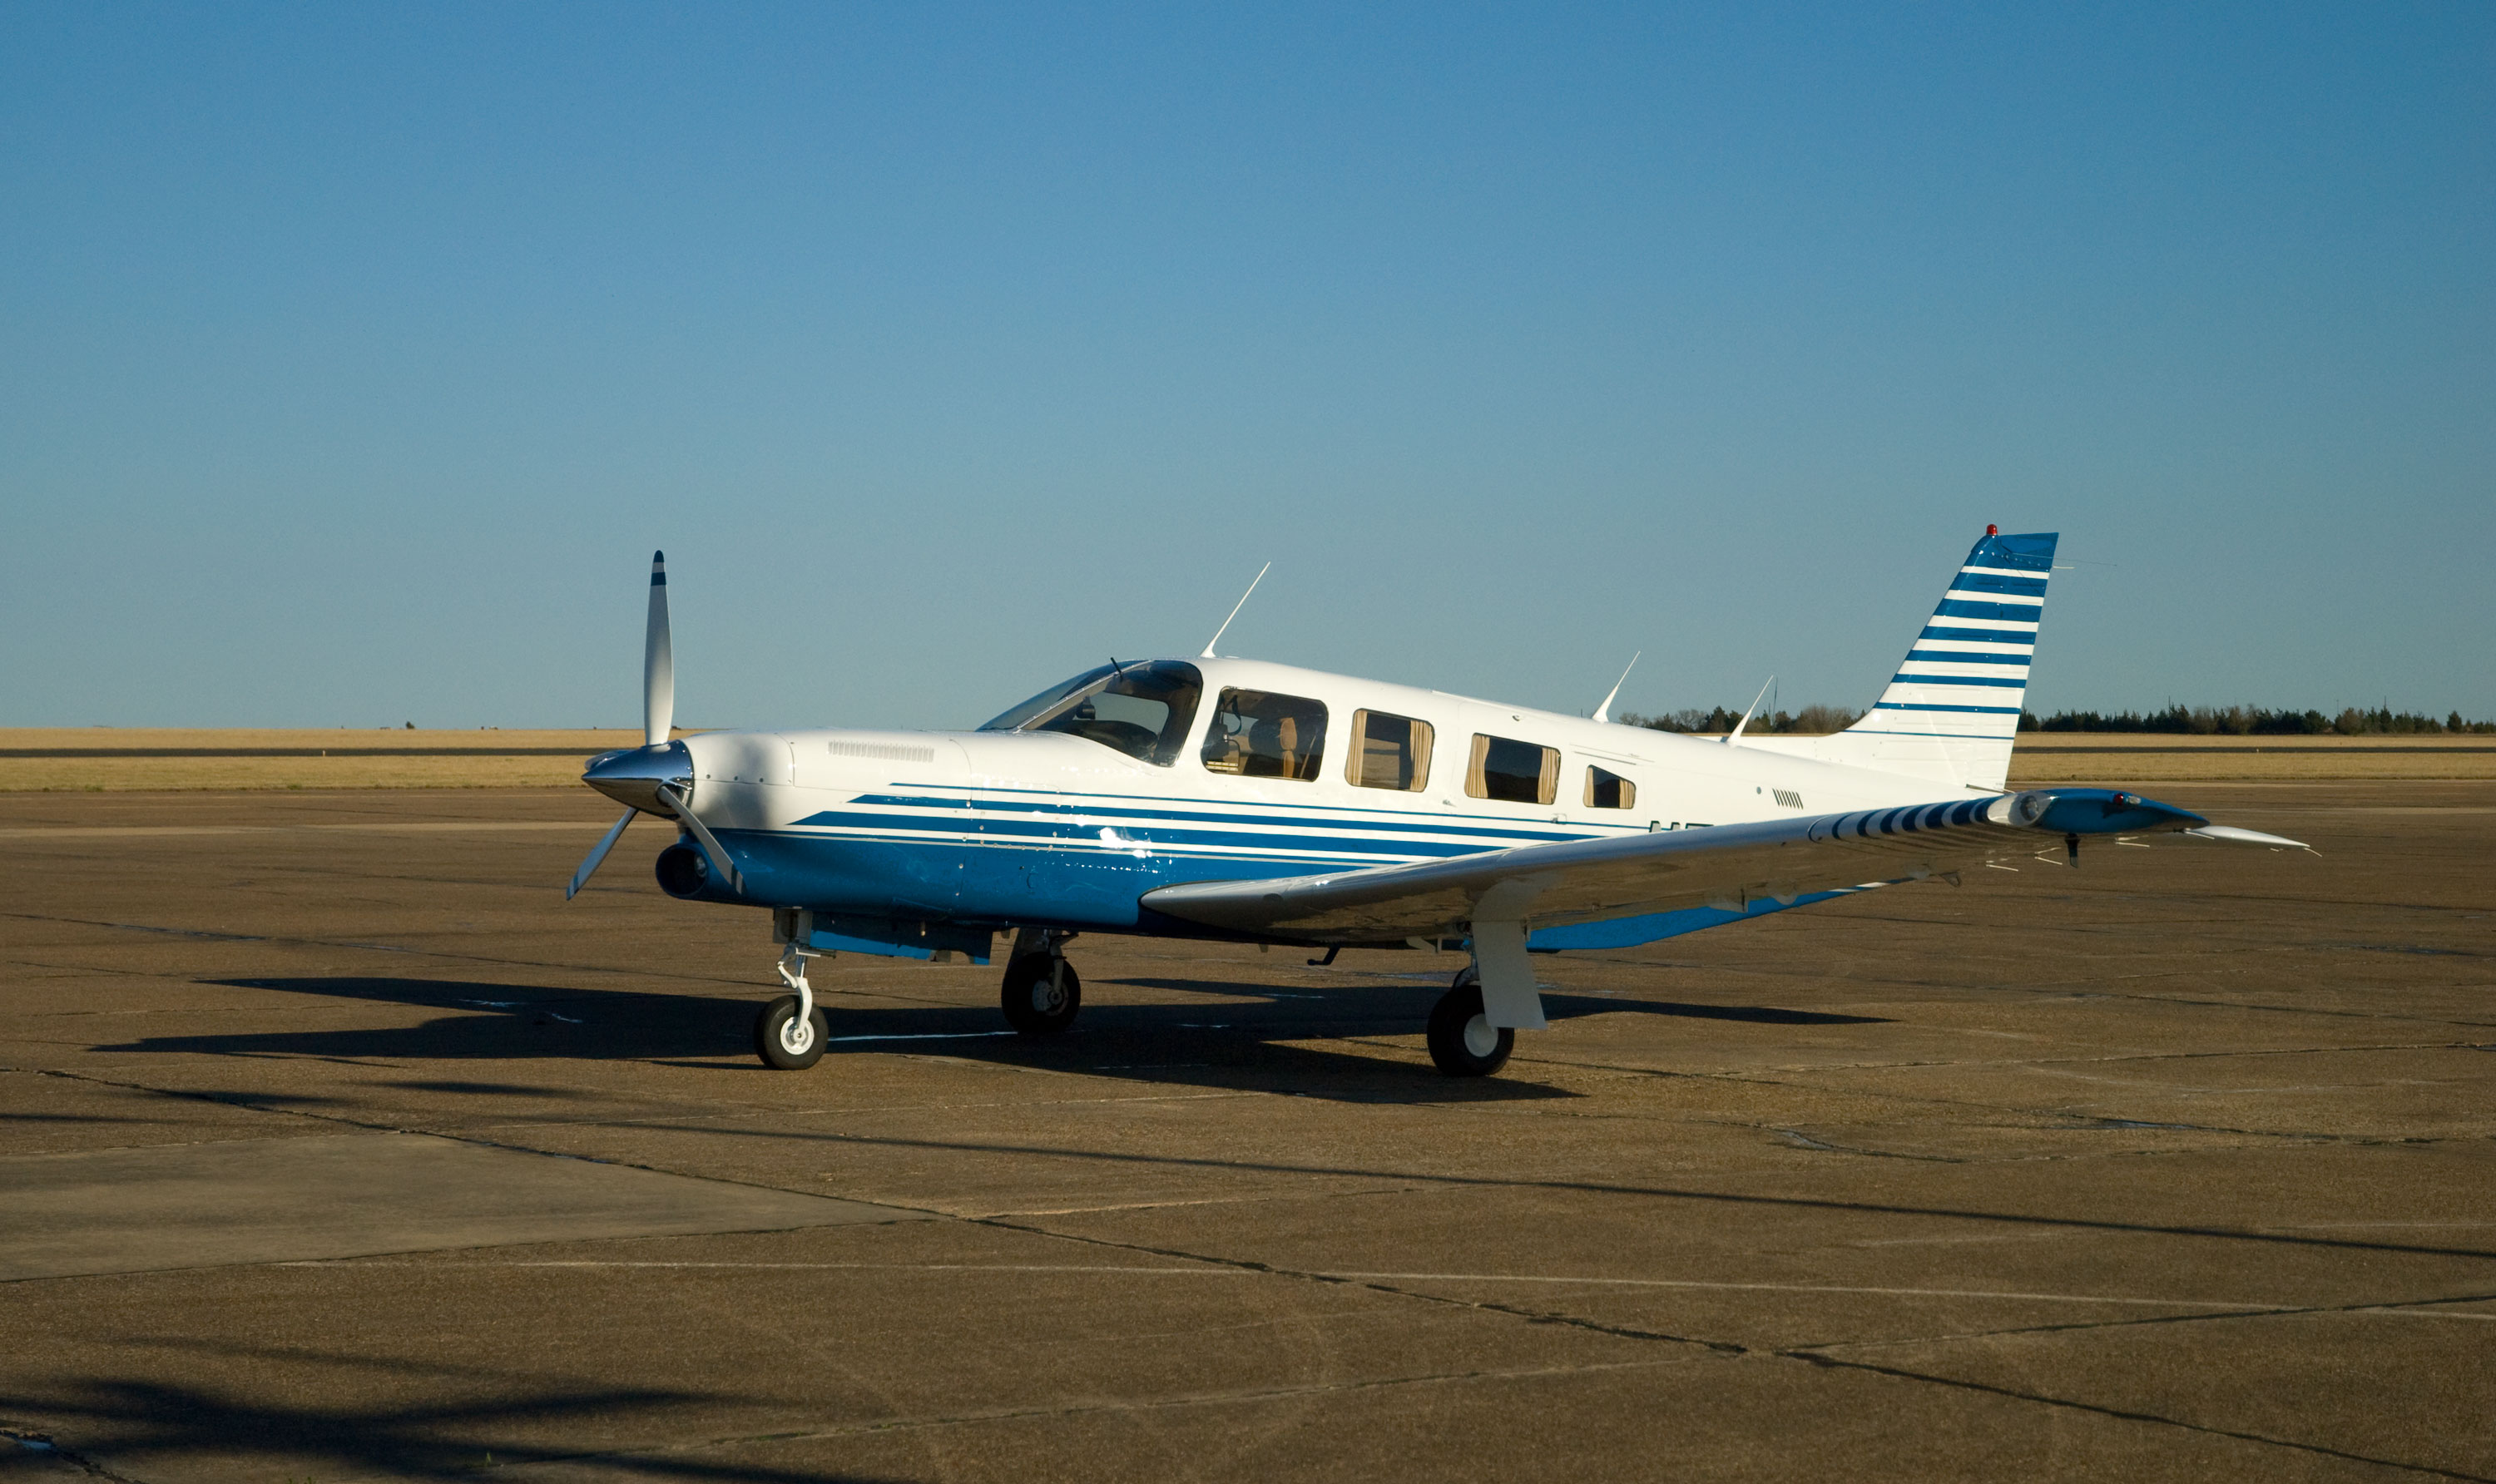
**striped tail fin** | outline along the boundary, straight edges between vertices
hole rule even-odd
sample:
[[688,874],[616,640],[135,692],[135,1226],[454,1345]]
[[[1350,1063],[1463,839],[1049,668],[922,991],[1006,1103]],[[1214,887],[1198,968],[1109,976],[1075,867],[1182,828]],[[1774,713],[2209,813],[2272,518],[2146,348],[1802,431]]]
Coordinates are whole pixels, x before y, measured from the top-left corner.
[[2058,535],[2052,533],[2002,536],[1990,527],[1972,550],[1875,707],[1843,734],[1825,739],[1819,756],[1837,761],[1989,789],[2005,788],[2013,740],[2022,708]]

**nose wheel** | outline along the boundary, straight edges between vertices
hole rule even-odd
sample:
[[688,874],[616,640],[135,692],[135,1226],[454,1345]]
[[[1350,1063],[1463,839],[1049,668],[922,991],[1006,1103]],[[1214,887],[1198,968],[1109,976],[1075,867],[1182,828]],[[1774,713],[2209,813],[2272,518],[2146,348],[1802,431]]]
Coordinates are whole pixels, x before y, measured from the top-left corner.
[[1032,935],[1026,934],[1008,962],[1001,989],[1001,1008],[1010,1025],[1025,1038],[1044,1038],[1061,1034],[1073,1024],[1080,1007],[1080,978],[1059,950],[1063,938],[1040,937],[1040,947],[1027,945]]
[[1511,1057],[1514,1041],[1514,1030],[1490,1026],[1485,1014],[1476,968],[1469,966],[1457,974],[1452,984],[1431,1011],[1425,1039],[1433,1062],[1443,1073],[1452,1076],[1484,1076],[1497,1072]]
[[756,1052],[765,1067],[781,1070],[802,1070],[815,1065],[823,1056],[827,1036],[827,1023],[822,1010],[809,1005],[802,1005],[797,995],[783,995],[768,1003],[759,1014],[755,1026]]
[[759,1013],[754,1030],[756,1051],[763,1064],[775,1070],[799,1070],[811,1067],[822,1058],[827,1038],[827,1023],[822,1010],[817,1006],[805,972],[806,960],[816,955],[808,946],[812,933],[812,912],[801,909],[777,909],[774,915],[774,936],[786,945],[776,968],[785,985],[796,992],[769,1001]]

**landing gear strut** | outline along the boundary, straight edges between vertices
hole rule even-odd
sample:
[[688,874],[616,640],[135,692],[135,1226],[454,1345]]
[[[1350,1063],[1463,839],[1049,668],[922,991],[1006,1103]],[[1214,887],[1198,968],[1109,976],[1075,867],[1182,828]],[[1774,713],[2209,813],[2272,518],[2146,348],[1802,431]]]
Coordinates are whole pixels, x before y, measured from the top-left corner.
[[758,1056],[766,1067],[784,1071],[812,1067],[823,1056],[827,1036],[827,1023],[821,1009],[816,1006],[805,972],[806,959],[815,955],[807,945],[812,934],[812,912],[804,909],[782,909],[774,911],[774,934],[786,944],[777,968],[782,981],[796,993],[778,997],[764,1006],[755,1023],[755,1043]]
[[1061,1034],[1072,1025],[1080,1007],[1080,981],[1075,970],[1063,957],[1063,945],[1074,934],[1045,929],[1025,928],[1019,931],[1006,969],[1001,989],[1001,1008],[1010,1025],[1025,1038],[1038,1039]]
[[1452,1076],[1486,1076],[1499,1070],[1513,1054],[1515,1030],[1491,1027],[1485,1014],[1477,967],[1469,966],[1456,974],[1451,988],[1435,1005],[1428,1020],[1426,1042],[1433,1062],[1443,1073]]

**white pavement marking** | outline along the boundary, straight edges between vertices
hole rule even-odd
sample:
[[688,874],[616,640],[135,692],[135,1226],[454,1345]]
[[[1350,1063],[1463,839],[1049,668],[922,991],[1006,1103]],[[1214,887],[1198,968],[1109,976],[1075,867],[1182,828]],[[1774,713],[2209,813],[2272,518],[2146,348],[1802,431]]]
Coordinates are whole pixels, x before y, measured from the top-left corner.
[[844,1042],[848,1043],[879,1041],[930,1040],[947,1040],[1018,1036],[1019,1032],[1006,1030],[977,1033],[928,1033],[863,1035],[827,1037],[827,1042]]

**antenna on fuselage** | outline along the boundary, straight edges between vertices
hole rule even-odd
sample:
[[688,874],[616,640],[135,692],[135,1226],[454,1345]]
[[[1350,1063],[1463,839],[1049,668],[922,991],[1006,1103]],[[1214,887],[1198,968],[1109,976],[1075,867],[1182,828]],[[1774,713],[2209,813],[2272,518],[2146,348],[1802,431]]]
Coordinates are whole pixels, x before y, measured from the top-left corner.
[[1608,722],[1608,710],[1629,674],[1642,655],[1641,651],[1636,653],[1621,676],[1594,713],[1592,719],[1600,723]]
[[1757,711],[1761,701],[1766,696],[1775,677],[1771,675],[1734,727],[1723,740],[1725,745],[1733,745],[1742,733],[1748,722]]
[[1270,561],[1264,565],[1220,626],[1200,656],[1202,660],[1216,658],[1214,647],[1266,572],[1271,567]]

